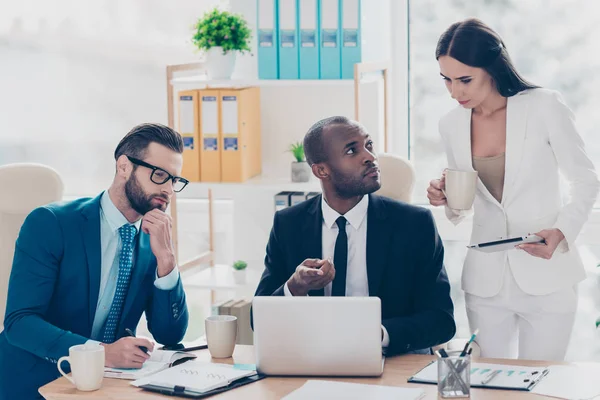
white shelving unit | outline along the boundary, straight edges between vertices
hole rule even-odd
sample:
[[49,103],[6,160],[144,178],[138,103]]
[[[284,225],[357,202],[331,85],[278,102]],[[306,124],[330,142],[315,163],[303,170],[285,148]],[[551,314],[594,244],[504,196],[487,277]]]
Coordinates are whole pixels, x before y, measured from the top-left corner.
[[[167,79],[169,114],[169,125],[177,129],[177,92],[185,90],[201,89],[208,87],[236,87],[259,86],[261,90],[260,97],[262,157],[262,174],[243,183],[191,183],[178,197],[182,199],[205,199],[211,194],[215,199],[231,199],[233,203],[234,239],[234,252],[228,262],[238,259],[247,260],[249,275],[262,272],[265,250],[272,224],[274,212],[274,195],[281,191],[320,192],[320,184],[316,178],[306,183],[293,183],[290,176],[293,157],[286,151],[292,142],[301,141],[311,125],[323,118],[335,115],[341,115],[360,120],[378,144],[378,151],[383,152],[387,137],[386,106],[387,74],[388,62],[366,64],[357,64],[355,80],[259,80],[255,79],[221,80],[208,80],[206,76],[195,72],[201,67],[201,63],[167,67]],[[209,261],[212,268],[200,272],[195,276],[186,279],[186,284],[194,287],[208,289],[214,291],[229,288],[228,266],[221,266],[221,272],[217,272],[213,252],[211,258],[202,261]],[[383,76],[368,75],[374,71],[384,71]],[[175,76],[179,72],[188,76]],[[176,204],[173,211],[176,216]]]

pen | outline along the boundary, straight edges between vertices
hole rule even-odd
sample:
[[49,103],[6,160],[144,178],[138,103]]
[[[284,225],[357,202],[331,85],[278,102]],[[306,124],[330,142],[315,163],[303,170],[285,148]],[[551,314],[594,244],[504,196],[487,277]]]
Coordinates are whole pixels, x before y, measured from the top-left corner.
[[[125,330],[128,335],[128,336],[132,337],[136,337],[132,330],[131,330],[128,328],[125,329]],[[144,353],[148,354],[148,350],[147,347],[143,346],[138,346]]]
[[487,384],[495,377],[501,373],[501,370],[495,370],[486,377],[481,383],[483,385]]
[[479,331],[480,330],[476,329],[475,330],[471,336],[471,337],[467,343],[465,345],[463,350],[460,355],[460,357],[464,357],[467,353],[469,347],[474,340]]

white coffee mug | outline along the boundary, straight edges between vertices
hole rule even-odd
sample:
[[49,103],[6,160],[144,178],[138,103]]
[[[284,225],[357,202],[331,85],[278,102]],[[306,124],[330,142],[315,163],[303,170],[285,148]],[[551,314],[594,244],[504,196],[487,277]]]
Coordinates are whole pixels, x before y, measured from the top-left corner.
[[[99,389],[101,387],[104,374],[105,356],[105,351],[103,345],[93,344],[82,344],[73,346],[69,348],[69,356],[64,356],[59,359],[57,365],[59,372],[81,391],[91,391]],[[72,377],[68,376],[61,368],[62,361],[69,361],[71,368],[71,373]]]
[[443,192],[447,200],[448,207],[452,209],[461,210],[467,210],[471,208],[473,204],[475,196],[478,175],[478,171],[464,171],[447,169],[445,175],[445,188]]
[[228,358],[232,356],[234,351],[237,335],[237,317],[228,315],[217,315],[213,316],[207,317],[205,321],[205,326],[206,336],[209,352],[213,358]]

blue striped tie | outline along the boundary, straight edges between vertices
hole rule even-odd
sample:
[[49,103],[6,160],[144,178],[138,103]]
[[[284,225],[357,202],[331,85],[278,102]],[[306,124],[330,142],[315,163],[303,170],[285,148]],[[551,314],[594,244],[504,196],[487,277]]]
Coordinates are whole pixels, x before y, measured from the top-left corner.
[[123,306],[129,286],[133,264],[132,260],[133,252],[133,241],[135,237],[137,229],[134,225],[126,224],[119,228],[119,232],[122,244],[119,260],[119,270],[116,290],[108,317],[105,326],[103,341],[105,343],[113,343],[116,339],[116,333],[119,320],[120,320]]

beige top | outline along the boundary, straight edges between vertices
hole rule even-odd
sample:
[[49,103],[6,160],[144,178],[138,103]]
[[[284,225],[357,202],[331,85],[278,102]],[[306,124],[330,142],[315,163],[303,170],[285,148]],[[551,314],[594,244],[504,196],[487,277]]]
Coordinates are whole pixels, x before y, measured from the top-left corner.
[[481,157],[473,156],[472,159],[474,169],[478,172],[479,177],[488,190],[497,201],[501,202],[503,191],[505,168],[505,153],[491,157]]

